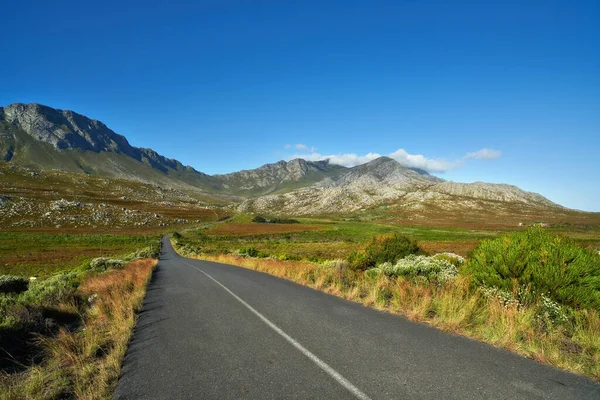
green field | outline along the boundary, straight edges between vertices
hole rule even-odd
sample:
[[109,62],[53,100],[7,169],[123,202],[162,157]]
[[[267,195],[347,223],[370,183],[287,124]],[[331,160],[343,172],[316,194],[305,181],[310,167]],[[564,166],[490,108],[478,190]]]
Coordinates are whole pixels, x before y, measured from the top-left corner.
[[[474,247],[478,241],[498,235],[500,231],[473,230],[458,228],[410,227],[364,222],[353,222],[317,219],[298,219],[301,225],[289,224],[290,232],[272,232],[273,228],[281,226],[276,224],[251,224],[241,217],[222,224],[214,224],[182,232],[184,244],[195,247],[196,251],[210,254],[234,252],[242,247],[253,247],[263,254],[280,258],[318,260],[344,258],[351,252],[359,249],[373,237],[398,232],[412,237],[422,243],[425,248],[432,251],[453,251],[464,254]],[[304,231],[296,231],[301,227],[306,227]]]
[[97,257],[116,257],[124,255],[145,247],[156,240],[157,236],[96,234],[61,234],[18,232],[0,232],[0,275],[36,276],[45,277],[61,270],[68,270],[79,266],[83,263]]
[[[519,227],[510,229],[505,227],[493,229],[489,228],[472,229],[461,227],[409,226],[392,223],[368,222],[312,218],[297,218],[299,224],[268,224],[252,223],[250,215],[239,215],[225,222],[208,224],[204,226],[181,231],[181,243],[189,246],[193,252],[206,254],[233,253],[242,248],[253,247],[264,256],[276,257],[282,259],[303,259],[315,261],[345,258],[352,252],[361,249],[373,237],[398,233],[406,235],[417,241],[422,248],[429,253],[453,252],[466,257],[482,240],[493,238],[511,231],[525,229]],[[581,246],[592,249],[599,245],[600,233],[594,230],[583,230],[564,226],[556,228],[553,232],[568,236]],[[289,231],[285,231],[287,225]]]

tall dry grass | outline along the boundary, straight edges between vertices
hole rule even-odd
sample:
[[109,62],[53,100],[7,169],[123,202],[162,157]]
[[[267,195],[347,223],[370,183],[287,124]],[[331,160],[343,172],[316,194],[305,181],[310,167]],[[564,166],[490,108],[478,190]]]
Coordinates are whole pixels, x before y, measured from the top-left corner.
[[460,276],[454,281],[439,285],[402,278],[396,278],[380,275],[371,279],[364,273],[345,268],[342,262],[326,265],[300,261],[285,261],[242,257],[229,254],[213,255],[193,255],[194,258],[234,265],[264,272],[302,284],[371,307],[402,315],[414,321],[424,322],[446,331],[470,337],[576,373],[585,375],[600,382],[600,316],[593,310],[576,311],[569,326],[559,326],[549,330],[541,326],[535,309],[520,307],[516,304],[505,305],[500,299],[487,296],[479,289],[474,289],[468,277]]
[[[74,398],[86,400],[111,398],[119,376],[121,366],[136,320],[136,315],[141,307],[149,280],[158,261],[151,259],[144,259],[128,263],[125,268],[87,277],[79,287],[79,291],[83,298],[88,300],[89,306],[83,315],[81,327],[73,331],[61,329],[55,337],[38,337],[45,354],[45,358],[42,364],[32,367],[22,374],[2,377],[0,381],[0,399],[41,399]],[[58,305],[60,306],[72,309],[72,304]]]

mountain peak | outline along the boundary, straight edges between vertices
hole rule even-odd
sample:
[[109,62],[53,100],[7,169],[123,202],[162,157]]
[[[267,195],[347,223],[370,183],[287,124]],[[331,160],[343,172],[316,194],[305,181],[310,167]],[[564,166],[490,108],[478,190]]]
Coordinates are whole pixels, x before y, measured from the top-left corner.
[[55,109],[47,106],[35,103],[24,104],[20,103],[15,103],[4,108],[3,119],[24,131],[35,139],[49,144],[58,150],[72,148],[97,152],[108,151],[123,153],[130,155],[133,151],[132,147],[124,136],[116,134],[100,121],[94,120],[70,110]]

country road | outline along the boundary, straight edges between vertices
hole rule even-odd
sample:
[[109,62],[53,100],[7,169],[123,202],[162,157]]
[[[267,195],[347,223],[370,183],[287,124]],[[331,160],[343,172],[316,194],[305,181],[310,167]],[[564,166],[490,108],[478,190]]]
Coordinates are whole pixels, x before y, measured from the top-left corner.
[[115,399],[531,399],[600,399],[600,386],[589,379],[562,371],[476,341],[444,333],[427,325],[411,322],[401,317],[381,312],[262,273],[232,266],[183,258],[176,254],[165,237],[162,254],[125,359],[122,372],[115,395]]

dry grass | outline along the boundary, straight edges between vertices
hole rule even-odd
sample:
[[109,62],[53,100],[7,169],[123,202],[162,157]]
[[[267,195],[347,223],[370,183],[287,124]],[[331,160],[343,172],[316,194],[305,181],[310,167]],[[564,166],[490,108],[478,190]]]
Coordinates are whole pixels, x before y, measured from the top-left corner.
[[429,254],[433,254],[447,252],[451,252],[466,257],[472,250],[476,248],[479,243],[478,241],[423,241],[419,243],[421,248]]
[[600,382],[600,316],[594,310],[583,310],[576,313],[572,335],[561,326],[547,333],[540,328],[534,309],[519,309],[515,306],[506,307],[498,300],[486,297],[478,290],[473,290],[468,278],[463,277],[441,286],[419,283],[401,278],[389,278],[381,275],[376,279],[369,278],[362,273],[349,270],[343,267],[335,267],[301,261],[285,261],[249,258],[226,254],[218,255],[202,255],[195,257],[261,271],[305,285],[368,306],[405,316],[412,320],[428,323],[445,331],[463,335],[516,352],[527,357],[576,373],[585,375]]
[[89,277],[83,282],[79,289],[85,299],[93,298],[87,310],[82,316],[82,327],[74,332],[62,328],[55,337],[39,337],[46,354],[44,362],[18,375],[4,376],[0,381],[0,399],[49,399],[74,397],[80,399],[111,399],[118,378],[123,358],[136,321],[136,314],[141,307],[148,283],[156,264],[156,260],[146,259],[129,263],[124,268]]

